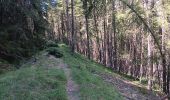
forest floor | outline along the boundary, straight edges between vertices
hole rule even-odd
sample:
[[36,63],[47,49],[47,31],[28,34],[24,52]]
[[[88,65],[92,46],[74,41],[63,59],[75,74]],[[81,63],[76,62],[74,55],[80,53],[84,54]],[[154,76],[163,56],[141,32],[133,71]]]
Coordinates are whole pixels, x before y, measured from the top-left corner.
[[27,61],[27,63],[23,64],[19,70],[15,71],[8,72],[4,74],[0,75],[0,100],[124,100],[160,100],[159,96],[156,96],[153,92],[149,92],[146,89],[135,84],[131,81],[118,74],[115,73],[101,65],[93,61],[89,60],[81,55],[77,54],[72,54],[69,48],[65,44],[60,44],[60,47],[57,48],[59,52],[61,52],[64,56],[61,58],[57,58],[49,54],[45,51],[40,52],[36,56],[36,63],[32,60]]
[[139,86],[135,84],[131,81],[130,81],[127,79],[125,79],[119,76],[104,74],[100,74],[100,75],[103,79],[104,80],[109,83],[113,85],[119,92],[124,98],[126,100],[161,100],[159,96],[155,96],[157,95],[155,94],[151,91],[149,91],[145,88]]

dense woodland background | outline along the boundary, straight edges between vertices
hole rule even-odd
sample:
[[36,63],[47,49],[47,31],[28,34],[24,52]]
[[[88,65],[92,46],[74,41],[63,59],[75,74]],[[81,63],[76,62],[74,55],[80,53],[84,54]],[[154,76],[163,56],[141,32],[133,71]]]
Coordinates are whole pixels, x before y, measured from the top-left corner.
[[106,66],[114,71],[133,77],[141,82],[147,82],[149,90],[160,90],[169,95],[170,62],[170,13],[170,0],[0,0],[0,58],[11,63],[16,63],[29,57],[38,51],[46,47],[46,45],[51,41],[61,41],[71,46],[73,52],[77,52],[84,55],[93,60]]

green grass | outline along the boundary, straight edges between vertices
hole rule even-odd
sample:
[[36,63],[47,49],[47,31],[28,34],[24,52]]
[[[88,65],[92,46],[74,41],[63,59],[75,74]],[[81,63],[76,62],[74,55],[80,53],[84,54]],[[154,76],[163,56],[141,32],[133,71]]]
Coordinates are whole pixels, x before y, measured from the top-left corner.
[[60,44],[60,46],[59,51],[63,53],[64,55],[63,60],[64,58],[65,63],[67,63],[71,68],[73,76],[73,78],[78,85],[79,85],[80,91],[80,96],[81,100],[122,100],[122,98],[115,88],[112,85],[105,82],[96,74],[94,73],[102,73],[107,71],[107,69],[106,69],[101,65],[89,60],[86,58],[78,54],[71,54],[71,53],[67,46]]
[[66,78],[63,71],[58,69],[55,67],[49,67],[53,65],[54,61],[47,61],[44,55],[44,59],[43,57],[40,57],[41,60],[35,64],[34,65],[28,64],[30,63],[23,65],[28,67],[24,67],[16,71],[12,71],[5,74],[2,74],[0,77],[0,100],[67,100],[66,89]]
[[[27,63],[23,64],[21,68],[19,70],[15,71],[8,72],[4,74],[0,75],[0,100],[67,100],[66,85],[67,80],[63,71],[64,70],[57,69],[56,66],[58,66],[58,61],[54,59],[49,58],[45,55],[47,51],[43,50],[45,51],[39,52],[36,56],[37,60],[38,59],[36,63],[33,63],[29,61]],[[56,48],[64,55],[62,58],[66,64],[67,63],[70,66],[72,73],[73,80],[79,85],[79,91],[80,99],[83,100],[122,100],[121,96],[118,92],[111,84],[107,83],[102,79],[98,76],[98,73],[106,73],[108,74],[112,72],[105,68],[103,66],[92,61],[78,54],[72,54],[67,46],[60,44],[59,48]]]

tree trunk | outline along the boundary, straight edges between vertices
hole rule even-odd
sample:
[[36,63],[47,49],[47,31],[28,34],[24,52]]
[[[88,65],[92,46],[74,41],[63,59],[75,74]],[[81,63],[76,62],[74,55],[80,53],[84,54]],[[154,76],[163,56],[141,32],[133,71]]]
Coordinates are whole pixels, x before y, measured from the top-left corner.
[[143,60],[144,47],[144,36],[142,32],[141,31],[142,36],[141,34],[141,52],[140,57],[141,55],[140,61],[141,59],[140,68],[140,83],[142,80],[144,68],[143,67],[143,62],[144,58]]
[[106,53],[107,49],[106,48],[107,42],[107,38],[106,25],[106,20],[104,16],[103,22],[104,36],[104,40],[103,38],[104,42],[103,40],[104,44],[103,55],[103,63],[106,67]]
[[74,33],[74,0],[71,0],[71,8],[72,22],[72,34],[71,43],[72,41],[71,48],[72,52],[74,52],[75,48],[75,44]]
[[90,53],[91,55],[90,48],[90,42],[89,29],[88,15],[88,1],[86,0],[83,1],[83,6],[85,18],[86,32],[87,40],[87,44],[86,42],[87,46],[87,51],[86,49],[88,59],[90,59]]
[[70,29],[69,24],[70,26],[69,21],[70,21],[69,18],[70,20],[69,15],[69,0],[65,0],[66,6],[66,24],[67,38],[68,43],[70,46],[70,39],[69,41],[70,35],[69,37],[70,33]]
[[152,57],[152,41],[151,43],[152,39],[151,41],[151,36],[149,33],[148,38],[148,76],[149,74],[148,83],[148,90],[152,90],[152,82],[153,74],[153,70]]
[[[167,68],[168,72],[167,70],[167,94],[170,96],[169,87],[170,83],[169,85],[170,77],[170,61],[169,64]],[[168,59],[169,61],[170,59],[170,58]],[[169,54],[169,56],[170,56],[170,55]],[[169,97],[169,98],[170,98],[170,97]]]
[[65,37],[64,33],[65,35],[64,29],[65,31],[64,26],[64,15],[65,14],[61,13],[61,33],[62,33],[61,37],[61,41],[64,42],[64,35]]
[[88,16],[86,14],[85,17],[86,29],[87,41],[87,55],[89,60],[90,58],[90,53],[91,55],[90,48],[90,40],[89,31],[89,27],[88,22],[89,24],[88,20]]
[[116,15],[115,6],[115,1],[113,0],[112,3],[112,10],[113,8],[112,17],[112,26],[113,30],[114,44],[113,57],[113,59],[114,69],[117,70],[117,44],[116,31],[116,20],[115,13]]

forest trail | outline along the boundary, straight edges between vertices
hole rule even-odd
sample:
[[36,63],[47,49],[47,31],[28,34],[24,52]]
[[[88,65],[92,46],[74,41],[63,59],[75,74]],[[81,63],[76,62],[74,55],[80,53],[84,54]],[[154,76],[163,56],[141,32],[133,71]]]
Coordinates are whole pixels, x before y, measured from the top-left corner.
[[[161,100],[159,96],[157,96],[151,92],[147,92],[149,91],[141,87],[137,86],[131,82],[131,81],[124,78],[118,75],[113,73],[111,74],[104,72],[105,73],[101,72],[98,73],[94,73],[92,74],[97,74],[97,75],[102,78],[101,79],[107,83],[111,84],[111,85],[117,89],[115,90],[119,90],[117,91],[122,95],[124,100]],[[79,86],[73,81],[71,73],[71,69],[69,67],[63,60],[64,59],[55,58],[54,56],[50,56],[50,59],[54,59],[59,60],[56,62],[59,62],[57,66],[61,69],[63,69],[67,78],[67,92],[69,100],[80,100],[79,95],[78,97]],[[85,65],[88,66],[90,65]],[[72,58],[74,58],[73,56]],[[81,63],[83,63],[82,61]]]
[[57,61],[55,62],[58,62],[57,68],[58,66],[58,68],[63,70],[66,76],[67,80],[67,85],[66,89],[68,98],[68,100],[80,100],[79,95],[78,97],[79,88],[77,84],[73,81],[71,71],[68,65],[64,63],[62,59],[58,58],[53,57],[55,56],[50,55],[49,58],[49,59],[53,59]]
[[[12,100],[23,100],[23,98],[30,98],[28,100],[67,100],[67,98],[86,100],[119,100],[124,97],[125,99],[146,100],[158,100],[160,94],[161,98],[170,98],[170,33],[170,0],[0,0],[0,73],[0,100],[10,100],[10,98],[17,97]],[[132,80],[132,77],[128,79],[129,73],[135,79],[141,79],[142,84],[137,80]],[[44,54],[42,58],[31,58],[33,55],[42,56],[41,51]],[[158,96],[154,96],[155,92],[149,91],[149,89],[159,91]],[[28,60],[34,60],[29,64]],[[48,54],[54,55],[54,57],[49,55]],[[150,88],[147,90],[146,87]]]
[[[30,100],[34,100],[48,100],[81,100],[79,99],[86,100],[160,100],[160,98],[151,92],[144,91],[143,88],[139,89],[139,87],[132,84],[132,82],[115,73],[108,70],[101,65],[95,62],[91,61],[86,58],[79,55],[71,55],[67,48],[57,48],[64,54],[63,58],[57,58],[54,56],[48,54],[48,52],[44,51],[40,53],[36,57],[36,62],[32,59],[23,64],[22,69],[20,69],[11,73],[7,73],[5,76],[7,77],[0,78],[0,86],[1,88],[5,87],[6,91],[5,95],[12,97],[19,98],[16,100],[23,100],[23,98],[34,98]],[[9,100],[4,98],[8,96],[3,97],[2,95],[2,100]],[[0,93],[4,93],[3,89],[0,92]],[[10,84],[4,87],[4,84]],[[18,89],[18,92],[14,91]],[[29,94],[33,92],[35,94]]]
[[100,74],[98,75],[102,77],[102,79],[111,84],[117,89],[124,98],[126,100],[161,100],[159,96],[157,96],[150,91],[150,93],[148,90],[141,87],[137,86],[130,81],[119,76],[115,76],[107,74]]
[[[122,78],[118,76],[114,76],[107,74],[99,74],[104,81],[113,85],[113,87],[115,87],[123,97],[124,99],[125,100],[161,100],[160,97],[159,97],[155,95],[151,92],[147,92],[149,91],[143,89],[142,87],[140,91],[140,87],[136,86],[130,81]],[[64,70],[65,74],[67,78],[67,92],[69,100],[80,100],[78,94],[77,96],[78,92],[78,86],[72,79],[71,75],[71,71],[68,65],[64,63],[62,59],[54,58],[52,55],[51,58],[56,59],[57,59],[59,63],[58,67]]]

